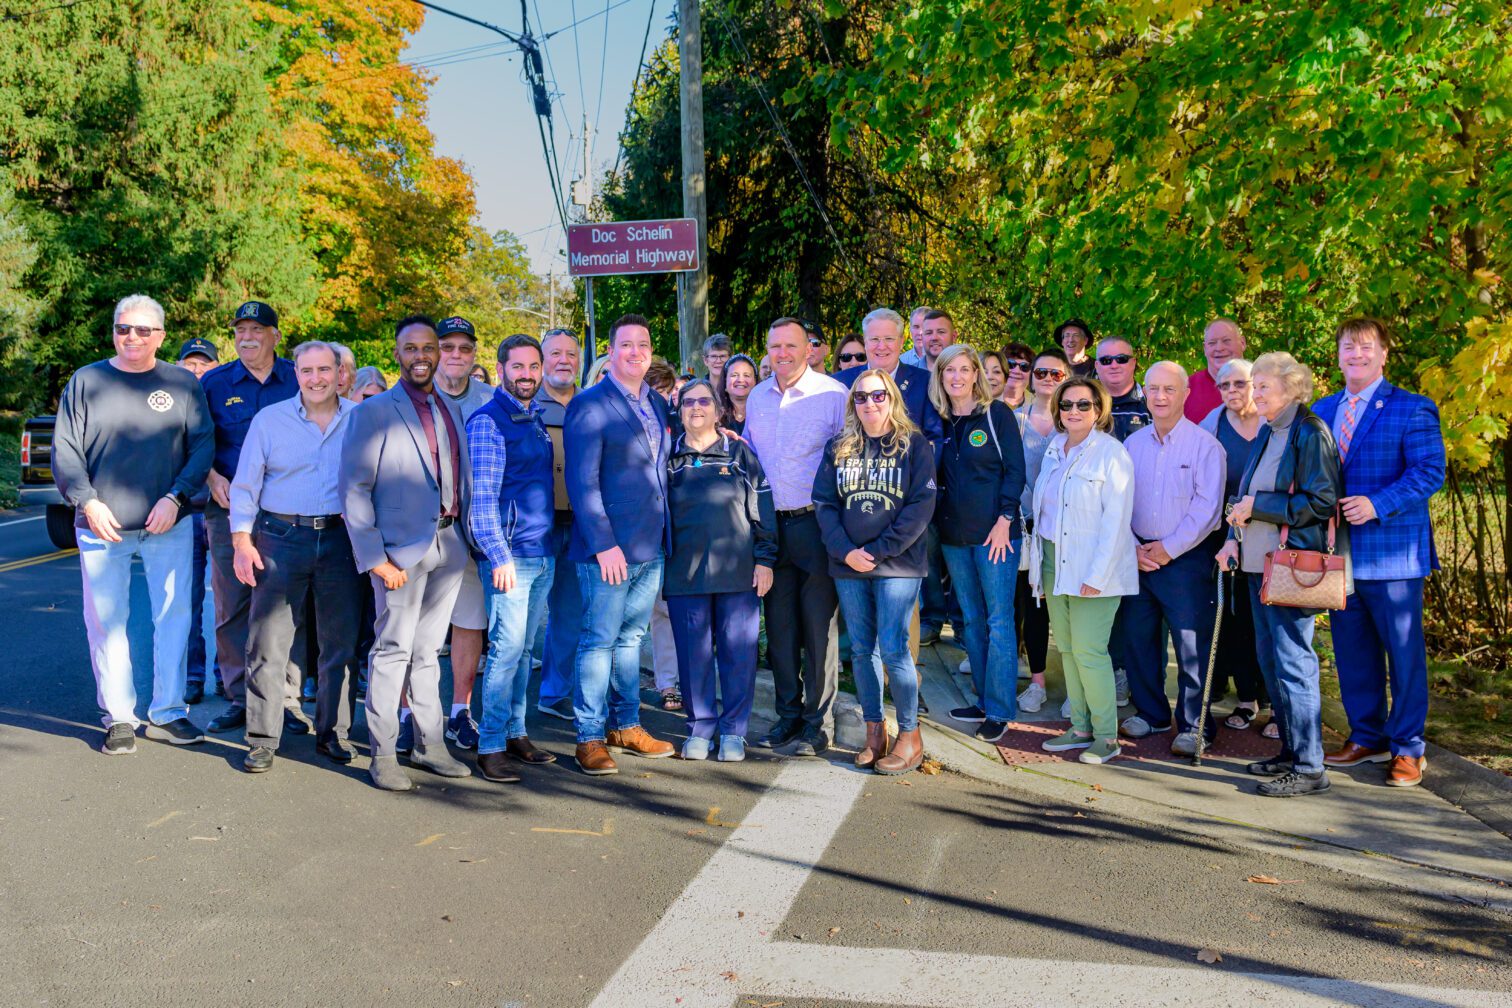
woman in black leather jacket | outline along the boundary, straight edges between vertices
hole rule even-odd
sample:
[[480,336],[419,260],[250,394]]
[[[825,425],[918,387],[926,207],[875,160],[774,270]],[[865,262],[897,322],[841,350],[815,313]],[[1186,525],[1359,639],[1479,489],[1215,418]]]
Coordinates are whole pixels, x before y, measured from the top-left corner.
[[1258,793],[1268,796],[1298,796],[1326,791],[1330,787],[1323,761],[1318,659],[1312,643],[1317,610],[1265,605],[1259,599],[1266,554],[1278,548],[1285,525],[1287,546],[1298,549],[1337,552],[1346,558],[1346,579],[1349,573],[1347,524],[1336,520],[1338,501],[1343,492],[1341,463],[1330,429],[1304,404],[1314,388],[1311,371],[1286,352],[1263,354],[1254,364],[1251,379],[1252,397],[1264,420],[1250,462],[1229,515],[1229,538],[1216,557],[1221,568],[1237,562],[1250,597],[1259,662],[1281,733],[1282,749],[1275,758],[1249,764],[1249,773],[1271,779],[1259,784]]

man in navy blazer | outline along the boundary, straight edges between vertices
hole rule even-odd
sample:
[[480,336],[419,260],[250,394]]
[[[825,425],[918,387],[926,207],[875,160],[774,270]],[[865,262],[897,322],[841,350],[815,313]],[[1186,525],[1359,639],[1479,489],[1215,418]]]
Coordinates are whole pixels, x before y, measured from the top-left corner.
[[904,325],[901,316],[890,309],[878,309],[865,316],[862,329],[867,355],[867,364],[841,370],[832,377],[849,389],[865,370],[878,369],[889,372],[902,393],[909,416],[933,443],[937,443],[943,436],[943,420],[929,401],[930,372],[926,369],[901,362],[900,355],[904,340]]
[[1343,519],[1349,522],[1355,592],[1345,608],[1330,617],[1343,703],[1350,722],[1350,738],[1340,750],[1325,757],[1327,765],[1346,766],[1390,760],[1386,784],[1401,787],[1418,785],[1424,769],[1424,735],[1428,704],[1426,650],[1422,624],[1424,579],[1438,564],[1432,537],[1428,499],[1444,485],[1446,460],[1437,407],[1430,399],[1392,386],[1383,374],[1391,339],[1385,325],[1373,318],[1355,318],[1342,323],[1337,333],[1338,357],[1346,388],[1317,402],[1313,412],[1331,426],[1342,459],[1345,494],[1339,502]]
[[608,367],[602,381],[572,397],[564,417],[565,479],[574,517],[568,558],[576,565],[583,605],[583,622],[574,668],[574,712],[579,767],[590,776],[618,773],[609,749],[655,758],[672,755],[674,746],[655,739],[640,726],[640,646],[661,587],[664,556],[668,541],[667,473],[670,444],[667,402],[644,382],[654,351],[646,318],[627,314],[610,326]]

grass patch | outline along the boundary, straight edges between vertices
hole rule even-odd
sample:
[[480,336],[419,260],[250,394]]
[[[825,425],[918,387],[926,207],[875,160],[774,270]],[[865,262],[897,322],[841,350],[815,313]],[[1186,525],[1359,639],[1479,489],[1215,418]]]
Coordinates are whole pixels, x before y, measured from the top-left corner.
[[2,432],[0,436],[0,508],[13,508],[19,503],[20,459],[20,435],[13,432]]

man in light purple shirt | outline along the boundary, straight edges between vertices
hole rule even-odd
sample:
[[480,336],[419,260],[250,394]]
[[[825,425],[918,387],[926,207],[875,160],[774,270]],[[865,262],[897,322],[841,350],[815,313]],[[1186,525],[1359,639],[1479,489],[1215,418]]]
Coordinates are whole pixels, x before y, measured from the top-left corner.
[[[1140,594],[1124,597],[1118,617],[1123,628],[1131,698],[1137,712],[1122,723],[1120,733],[1135,738],[1171,729],[1172,709],[1165,692],[1166,653],[1164,627],[1169,625],[1177,656],[1178,682],[1173,753],[1186,756],[1195,752],[1204,678],[1216,615],[1214,554],[1221,543],[1210,540],[1219,533],[1225,482],[1225,453],[1218,440],[1182,415],[1188,392],[1188,375],[1180,365],[1162,360],[1147,369],[1143,392],[1153,423],[1130,434],[1124,444],[1134,465],[1134,502],[1131,526],[1136,538],[1140,581]],[[1210,743],[1218,724],[1211,717],[1206,721]]]
[[770,325],[767,346],[774,374],[751,391],[747,403],[744,436],[754,446],[771,486],[778,519],[778,555],[771,588],[763,599],[779,721],[757,744],[785,755],[817,756],[828,747],[832,704],[838,681],[837,594],[813,509],[813,484],[828,441],[843,429],[846,389],[839,382],[808,367],[808,337],[801,320],[784,316]]

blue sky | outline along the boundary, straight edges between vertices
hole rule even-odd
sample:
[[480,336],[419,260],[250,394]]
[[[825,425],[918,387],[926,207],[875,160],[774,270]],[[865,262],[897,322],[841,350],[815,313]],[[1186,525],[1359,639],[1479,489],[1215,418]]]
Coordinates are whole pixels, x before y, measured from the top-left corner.
[[[435,11],[427,11],[424,26],[411,40],[403,58],[424,63],[435,78],[430,97],[430,122],[439,153],[463,161],[475,181],[479,224],[489,230],[510,230],[524,241],[536,272],[565,271],[564,237],[551,203],[551,190],[533,109],[522,75],[522,57],[501,36]],[[570,216],[570,181],[581,174],[583,116],[593,122],[593,174],[596,180],[614,161],[648,17],[654,8],[650,47],[663,38],[677,0],[526,0],[535,37],[559,31],[544,42],[547,84],[554,94],[552,122]],[[518,0],[437,0],[441,5],[517,33],[521,29]]]

